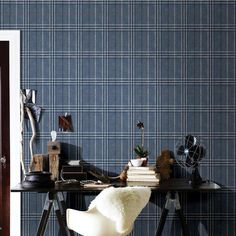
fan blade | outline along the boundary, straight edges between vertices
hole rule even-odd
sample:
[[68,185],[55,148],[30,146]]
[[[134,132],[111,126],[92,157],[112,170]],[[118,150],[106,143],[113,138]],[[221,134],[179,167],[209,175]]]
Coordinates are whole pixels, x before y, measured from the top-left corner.
[[189,156],[195,161],[199,161],[203,158],[205,154],[205,149],[201,146],[195,145],[189,149]]
[[199,146],[199,155],[201,160],[204,156],[205,156],[206,152],[205,148],[201,146]]
[[198,150],[199,146],[195,145],[193,145],[193,146],[189,148],[189,155],[191,158],[195,158],[193,157],[198,155]]
[[190,166],[192,165],[192,162],[190,157],[188,155],[186,159],[186,164]]
[[184,155],[184,153],[185,147],[182,145],[178,148],[177,155]]
[[185,138],[185,147],[189,149],[194,145],[194,136],[190,135],[187,135]]

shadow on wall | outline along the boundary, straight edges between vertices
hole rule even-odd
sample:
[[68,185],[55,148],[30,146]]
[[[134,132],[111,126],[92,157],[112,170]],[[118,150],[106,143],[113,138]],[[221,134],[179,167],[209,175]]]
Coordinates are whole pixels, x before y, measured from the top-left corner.
[[[184,193],[180,194],[180,203],[188,224],[190,233],[191,236],[230,236],[235,235],[236,230],[235,225],[236,197],[235,191],[233,191],[218,183],[222,188],[222,189],[216,192],[208,193]],[[171,209],[168,216],[162,235],[166,235],[181,236],[182,232],[181,225],[179,219],[175,213],[174,214],[174,209]],[[158,215],[156,219],[157,223],[153,228],[153,232],[155,232],[155,226],[156,228],[160,218],[161,210],[165,202],[165,194],[159,194],[152,197],[150,201],[154,204],[159,207]],[[181,177],[188,177],[189,173],[185,171],[178,166],[175,166],[175,170],[174,175],[176,178]],[[226,219],[225,215],[232,216],[232,218],[228,217]],[[232,221],[232,224],[228,224],[229,221]]]
[[[92,171],[96,173],[103,173],[106,175],[113,176],[117,176],[117,173],[105,171],[90,163],[82,159],[82,148],[78,146],[66,143],[62,143],[62,148],[61,161],[62,165],[68,160],[80,160],[82,165],[85,172],[87,172],[87,179],[95,179],[94,175],[89,174],[88,171]],[[66,198],[66,202],[68,207],[75,209],[86,210],[89,204],[94,197],[94,195],[88,196],[85,197],[75,193],[69,193]]]
[[[221,235],[235,235],[235,218],[232,217],[232,224],[228,224],[229,218],[225,218],[227,211],[229,215],[233,215],[235,211],[235,192],[230,190],[223,186],[222,185],[222,190],[214,193],[205,193],[189,194],[185,196],[187,204],[185,209],[187,216],[188,221],[191,235],[201,236],[204,235],[212,235],[216,236]],[[174,232],[174,227],[172,227],[172,232]]]
[[79,146],[71,144],[65,143],[61,143],[61,160],[63,165],[63,161],[70,160],[80,160],[81,158],[82,148]]
[[[233,216],[235,213],[235,192],[223,187],[221,191],[216,193],[192,193],[184,194],[180,195],[180,199],[181,205],[189,227],[190,235],[193,236],[209,236],[207,235],[216,236],[230,236],[235,235],[235,217],[229,218],[225,217],[227,211]],[[174,209],[171,209],[168,216],[162,235],[167,235],[182,236],[182,232],[181,225],[179,219],[175,213],[174,214]],[[152,197],[150,201],[156,205],[160,208],[164,206],[165,198],[164,194],[159,194]],[[156,225],[149,229],[155,233],[155,227],[157,227],[160,217],[161,210],[159,208],[159,214],[156,218]],[[228,221],[231,221],[231,224],[228,224]]]

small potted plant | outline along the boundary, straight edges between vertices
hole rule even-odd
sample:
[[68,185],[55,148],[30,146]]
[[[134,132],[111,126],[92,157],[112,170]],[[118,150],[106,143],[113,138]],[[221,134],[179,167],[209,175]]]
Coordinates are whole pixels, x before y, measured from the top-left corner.
[[144,148],[144,123],[140,121],[138,121],[137,126],[140,130],[141,129],[142,134],[141,135],[141,145],[137,145],[134,149],[134,150],[137,155],[137,157],[135,158],[142,159],[143,161],[142,166],[146,166],[147,164],[148,159],[149,151]]

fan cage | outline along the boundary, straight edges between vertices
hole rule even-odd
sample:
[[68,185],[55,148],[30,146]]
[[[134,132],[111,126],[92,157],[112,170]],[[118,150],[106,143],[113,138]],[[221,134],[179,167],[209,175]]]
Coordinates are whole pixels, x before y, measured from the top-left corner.
[[[178,140],[175,146],[175,152],[176,150],[175,156],[175,160],[178,165],[186,169],[187,171],[189,168],[194,169],[198,164],[198,163],[201,159],[201,154],[200,152],[197,160],[193,160],[193,158],[189,156],[186,155],[188,154],[179,155],[177,154],[179,146],[183,146],[183,143],[185,143],[185,137]],[[190,149],[193,145],[197,145],[197,147],[203,147],[204,150],[206,150],[204,146],[205,145],[200,144],[199,138],[195,136],[192,137],[194,137],[194,141],[192,142],[192,146],[188,148]],[[191,160],[191,164],[187,163],[186,161],[187,157]],[[197,149],[194,150],[193,157],[196,153]]]

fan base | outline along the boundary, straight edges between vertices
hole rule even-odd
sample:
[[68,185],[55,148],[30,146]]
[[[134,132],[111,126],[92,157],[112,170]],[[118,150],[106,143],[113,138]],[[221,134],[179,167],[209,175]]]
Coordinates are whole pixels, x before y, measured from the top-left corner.
[[201,185],[204,181],[202,179],[200,175],[197,167],[195,168],[194,168],[190,177],[190,184],[193,186],[197,186]]

